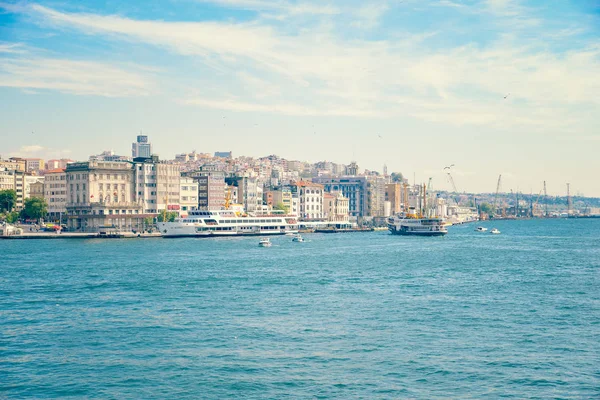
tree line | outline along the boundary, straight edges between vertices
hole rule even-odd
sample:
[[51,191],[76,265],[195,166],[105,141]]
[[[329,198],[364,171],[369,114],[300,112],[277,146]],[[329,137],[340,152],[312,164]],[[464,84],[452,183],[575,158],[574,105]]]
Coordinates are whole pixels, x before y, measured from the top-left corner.
[[23,208],[19,211],[14,211],[17,201],[17,195],[15,190],[9,189],[0,191],[0,219],[4,220],[9,223],[17,222],[19,219],[24,220],[39,220],[43,218],[47,215],[47,203],[45,199],[36,197],[32,197],[24,200]]

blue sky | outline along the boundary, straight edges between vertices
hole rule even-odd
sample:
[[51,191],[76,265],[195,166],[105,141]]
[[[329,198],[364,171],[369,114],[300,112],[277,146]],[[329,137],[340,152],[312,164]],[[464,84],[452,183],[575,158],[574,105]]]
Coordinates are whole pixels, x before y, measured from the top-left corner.
[[453,163],[458,190],[494,192],[498,174],[503,173],[503,189],[538,193],[546,179],[550,193],[563,194],[569,181],[573,192],[600,197],[600,156],[600,2],[593,0],[492,0],[482,1],[448,0],[333,1],[185,0],[131,2],[82,0],[78,1],[0,2],[0,119],[1,155],[84,158],[108,149],[128,155],[131,141],[140,130],[149,135],[157,153],[165,159],[186,151],[210,152],[232,150],[235,155],[264,156],[272,153],[291,159],[348,163],[354,158],[362,168],[397,171],[424,181],[433,176],[434,187],[449,189],[442,168]]

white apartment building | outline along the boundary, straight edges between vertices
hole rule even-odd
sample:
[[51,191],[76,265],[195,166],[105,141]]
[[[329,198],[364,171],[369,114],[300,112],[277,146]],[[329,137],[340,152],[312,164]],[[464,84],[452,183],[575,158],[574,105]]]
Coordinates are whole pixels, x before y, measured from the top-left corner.
[[180,206],[179,202],[180,198],[180,174],[178,165],[159,163],[157,159],[147,159],[143,161],[137,161],[134,163],[135,175],[135,201],[142,205],[144,214],[158,214],[164,210],[173,211],[179,211]]
[[48,214],[51,219],[58,219],[67,214],[66,213],[67,187],[66,182],[66,174],[65,169],[56,169],[45,172],[44,197],[48,205]]
[[0,191],[5,190],[14,190],[15,188],[15,179],[14,174],[15,176],[14,170],[12,170],[5,168],[0,168]]
[[179,201],[180,209],[180,216],[184,217],[187,216],[189,211],[198,208],[198,184],[193,178],[187,177],[180,177],[180,197]]
[[291,186],[293,192],[297,193],[299,201],[299,217],[304,220],[319,219],[324,219],[323,198],[324,194],[323,185],[316,183],[301,180],[292,184]]

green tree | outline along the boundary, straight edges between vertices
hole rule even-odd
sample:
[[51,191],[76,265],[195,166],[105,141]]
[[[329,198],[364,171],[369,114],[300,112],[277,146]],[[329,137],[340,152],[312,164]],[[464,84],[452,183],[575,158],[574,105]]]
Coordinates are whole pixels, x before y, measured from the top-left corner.
[[15,205],[17,200],[17,195],[15,190],[10,189],[8,190],[4,190],[0,191],[0,211],[4,211],[11,212]]
[[392,172],[391,177],[392,182],[395,182],[402,183],[404,180],[403,174],[399,172]]
[[144,230],[149,229],[154,223],[154,219],[151,217],[145,217],[143,221],[144,226]]
[[481,203],[479,207],[480,207],[480,211],[489,215],[492,215],[494,212],[493,207],[491,204],[487,203]]
[[288,211],[287,207],[282,203],[279,203],[273,206],[273,210],[279,210],[283,211],[287,213]]
[[16,223],[19,217],[19,212],[15,211],[5,214],[5,219],[7,223],[11,224]]
[[177,212],[168,212],[164,210],[163,211],[157,218],[158,222],[174,222],[175,218],[179,217]]
[[33,197],[25,200],[23,209],[21,212],[22,217],[25,219],[29,219],[38,220],[44,217],[47,213],[47,205],[46,200],[42,198]]

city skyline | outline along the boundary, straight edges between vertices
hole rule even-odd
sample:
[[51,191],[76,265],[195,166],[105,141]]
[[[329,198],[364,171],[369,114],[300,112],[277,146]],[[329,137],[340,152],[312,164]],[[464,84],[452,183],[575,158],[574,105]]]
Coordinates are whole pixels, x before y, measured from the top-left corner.
[[494,192],[499,173],[503,175],[503,189],[537,193],[546,179],[549,194],[564,195],[569,181],[573,193],[600,197],[600,184],[594,175],[600,165],[596,155],[599,135],[600,47],[598,18],[600,9],[592,1],[552,3],[502,0],[472,1],[306,2],[269,2],[258,0],[191,0],[141,7],[134,5],[107,6],[96,1],[59,4],[42,1],[34,3],[0,2],[0,94],[4,100],[1,156],[84,159],[108,149],[127,156],[137,133],[147,134],[161,159],[172,159],[176,153],[226,151],[256,157],[276,154],[284,158],[313,162],[324,160],[345,164],[355,159],[364,169],[402,172],[407,178],[425,182],[431,175],[437,188],[451,189],[442,168],[453,163],[459,192]]

